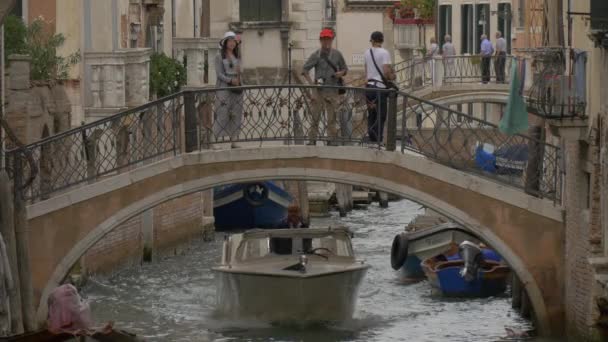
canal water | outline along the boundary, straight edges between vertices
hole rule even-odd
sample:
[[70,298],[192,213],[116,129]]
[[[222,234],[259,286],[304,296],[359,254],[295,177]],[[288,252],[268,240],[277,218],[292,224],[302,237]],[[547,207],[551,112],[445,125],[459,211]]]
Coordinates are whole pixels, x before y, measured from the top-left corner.
[[410,220],[422,212],[418,204],[403,200],[391,203],[389,208],[381,210],[376,203],[365,210],[355,210],[346,218],[333,217],[313,220],[312,226],[325,226],[338,223],[349,225],[355,232],[353,243],[357,255],[372,266],[368,273],[360,290],[356,313],[353,319],[334,326],[306,325],[273,326],[262,322],[224,320],[214,313],[215,301],[215,288],[214,277],[210,269],[219,259],[222,234],[218,233],[213,243],[198,241],[185,253],[134,269],[125,270],[111,277],[98,277],[91,279],[84,290],[84,296],[90,301],[95,319],[99,322],[114,320],[115,325],[144,337],[150,341],[374,341],[412,341],[416,342],[435,341],[500,341],[507,335],[505,329],[527,330],[533,327],[512,309],[508,295],[499,297],[480,299],[446,299],[433,295],[426,281],[413,284],[405,284],[390,266],[390,245],[395,234],[399,233]]

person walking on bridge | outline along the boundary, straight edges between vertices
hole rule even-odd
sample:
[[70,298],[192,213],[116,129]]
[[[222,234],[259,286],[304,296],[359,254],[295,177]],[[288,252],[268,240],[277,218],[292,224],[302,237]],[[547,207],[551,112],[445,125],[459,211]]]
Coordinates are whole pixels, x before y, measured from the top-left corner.
[[[321,48],[311,54],[303,66],[302,74],[309,84],[314,85],[337,86],[343,85],[342,78],[347,74],[348,70],[344,58],[340,51],[332,48],[334,37],[333,29],[325,28],[320,33],[319,37]],[[325,109],[327,117],[327,132],[329,139],[328,144],[334,144],[337,137],[338,114],[340,105],[340,95],[338,89],[326,88],[322,88],[316,90],[312,100],[311,117],[308,145],[316,145],[316,141],[319,133],[319,124]],[[314,68],[315,82],[310,78],[309,71]]]
[[382,48],[383,40],[383,32],[376,31],[371,34],[370,40],[372,47],[364,52],[367,83],[366,87],[368,90],[366,93],[368,112],[367,124],[368,128],[368,135],[370,142],[383,143],[383,135],[384,125],[387,115],[388,91],[377,91],[388,89],[388,83],[396,78],[392,66],[390,54],[386,49]]
[[502,33],[499,31],[497,31],[495,37],[496,35],[496,56],[495,63],[496,83],[505,83],[505,68],[507,52],[507,44],[506,40],[502,37]]
[[482,83],[487,84],[490,80],[490,68],[491,60],[494,50],[492,43],[488,40],[487,35],[483,34],[481,36],[481,61]]

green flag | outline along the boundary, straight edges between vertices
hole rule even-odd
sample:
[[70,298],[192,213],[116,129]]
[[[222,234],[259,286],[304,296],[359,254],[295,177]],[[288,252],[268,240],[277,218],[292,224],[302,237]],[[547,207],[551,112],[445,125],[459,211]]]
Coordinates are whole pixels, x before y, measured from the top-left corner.
[[511,73],[511,78],[509,95],[506,109],[499,124],[499,129],[500,131],[509,135],[513,135],[527,130],[529,126],[528,123],[528,113],[526,104],[524,100],[523,95],[525,76],[525,61],[523,60],[514,59],[512,62]]

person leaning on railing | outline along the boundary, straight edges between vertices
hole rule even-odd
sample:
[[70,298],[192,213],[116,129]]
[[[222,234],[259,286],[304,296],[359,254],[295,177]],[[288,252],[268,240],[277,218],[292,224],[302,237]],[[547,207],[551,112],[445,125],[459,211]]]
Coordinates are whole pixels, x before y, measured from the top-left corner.
[[454,57],[456,54],[456,49],[452,43],[452,39],[450,35],[446,34],[444,38],[445,42],[442,47],[442,53],[444,65],[444,70],[445,75],[449,77],[454,76]]
[[383,32],[376,31],[371,34],[370,40],[372,47],[364,52],[365,62],[365,69],[367,80],[366,89],[367,87],[366,95],[368,111],[368,116],[367,120],[368,128],[368,135],[370,142],[382,143],[383,137],[384,124],[386,120],[387,114],[388,92],[378,92],[377,89],[388,89],[387,83],[395,79],[396,76],[392,67],[390,54],[386,49],[382,48],[383,40]]
[[496,33],[496,56],[495,63],[496,83],[505,83],[505,67],[507,52],[507,44],[506,40],[502,37],[502,33],[498,30]]
[[492,44],[484,33],[481,36],[481,61],[482,83],[487,84],[490,80],[490,70],[491,58],[493,54],[494,50]]
[[[217,95],[215,103],[215,116],[213,126],[213,137],[216,142],[228,136],[231,143],[231,148],[235,148],[240,147],[234,142],[238,139],[241,128],[243,113],[243,96],[241,88],[233,90],[225,90],[217,91]],[[224,37],[220,42],[221,52],[215,57],[215,67],[217,78],[216,87],[220,88],[235,87],[241,86],[241,61],[239,53],[239,40],[237,36],[234,32],[229,31],[225,33]]]
[[[333,30],[325,28],[321,31],[319,37],[321,48],[311,54],[303,67],[302,74],[309,84],[333,86],[339,86],[343,85],[342,79],[346,74],[348,70],[342,54],[336,49],[332,48],[334,36]],[[310,124],[309,139],[308,145],[316,145],[316,140],[318,136],[319,124],[324,109],[327,113],[327,131],[330,140],[329,144],[334,144],[337,137],[338,114],[340,103],[340,95],[338,89],[319,89],[313,97],[312,120]],[[309,71],[314,68],[315,82],[310,78]]]

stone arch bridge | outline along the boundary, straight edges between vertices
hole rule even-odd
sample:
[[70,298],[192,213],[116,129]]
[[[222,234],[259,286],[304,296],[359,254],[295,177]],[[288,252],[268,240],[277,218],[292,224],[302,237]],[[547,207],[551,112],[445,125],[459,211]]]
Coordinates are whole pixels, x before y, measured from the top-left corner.
[[[45,318],[46,300],[51,290],[63,280],[72,266],[96,241],[128,219],[165,201],[222,184],[270,179],[318,180],[360,185],[398,194],[427,206],[460,223],[498,250],[515,270],[528,292],[542,333],[560,332],[563,321],[563,292],[560,285],[563,274],[563,213],[556,204],[561,198],[559,148],[525,135],[505,136],[493,124],[405,93],[388,92],[388,112],[383,141],[370,141],[370,133],[381,122],[365,122],[366,103],[363,89],[351,88],[335,102],[327,101],[315,86],[242,87],[242,93],[235,95],[226,89],[206,89],[185,91],[48,138],[42,141],[7,152],[6,161],[20,198],[28,204],[29,253],[39,318]],[[214,127],[212,118],[242,113],[239,129],[228,134],[229,127]],[[229,149],[234,142],[243,148]]]

